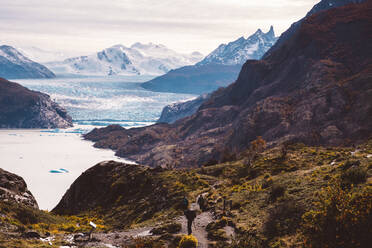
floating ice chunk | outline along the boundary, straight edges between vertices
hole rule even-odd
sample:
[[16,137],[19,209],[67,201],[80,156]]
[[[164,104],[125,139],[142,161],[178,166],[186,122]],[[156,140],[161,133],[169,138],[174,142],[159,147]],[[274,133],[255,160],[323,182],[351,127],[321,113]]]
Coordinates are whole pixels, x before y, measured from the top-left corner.
[[51,173],[58,173],[56,174],[61,173],[68,173],[69,171],[65,169],[61,168],[60,169],[56,169],[48,171]]

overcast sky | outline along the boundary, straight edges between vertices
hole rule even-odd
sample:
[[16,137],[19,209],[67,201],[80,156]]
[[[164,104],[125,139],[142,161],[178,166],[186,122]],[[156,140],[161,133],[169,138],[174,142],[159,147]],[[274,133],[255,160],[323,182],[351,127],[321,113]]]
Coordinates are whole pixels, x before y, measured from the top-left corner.
[[206,54],[216,48],[219,44],[229,42],[242,36],[246,37],[260,28],[266,33],[272,24],[277,35],[286,30],[290,24],[304,16],[318,0],[0,0],[0,44],[7,44],[20,47],[35,46],[49,50],[74,52],[81,55],[91,53],[116,44],[122,44],[128,46],[137,41],[144,43],[150,42],[163,44],[176,51],[185,52],[199,51]]

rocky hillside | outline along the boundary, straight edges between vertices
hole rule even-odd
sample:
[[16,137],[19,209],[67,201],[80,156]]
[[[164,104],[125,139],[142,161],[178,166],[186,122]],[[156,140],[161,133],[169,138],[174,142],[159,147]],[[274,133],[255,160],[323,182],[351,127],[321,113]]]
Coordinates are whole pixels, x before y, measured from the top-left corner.
[[[290,144],[252,153],[254,144],[237,159],[219,164],[204,166],[198,169],[180,170],[158,168],[154,169],[138,165],[128,165],[112,161],[102,162],[84,172],[73,184],[53,212],[58,214],[67,215],[71,218],[95,216],[106,229],[94,231],[94,240],[85,243],[85,247],[100,247],[109,244],[118,247],[136,247],[147,244],[145,247],[177,247],[182,234],[186,233],[182,209],[183,197],[186,196],[192,209],[196,209],[198,214],[192,229],[201,247],[226,247],[230,248],[243,247],[286,247],[339,247],[368,248],[371,241],[370,226],[372,207],[372,140],[355,147],[310,147],[303,144]],[[202,213],[196,202],[199,194],[203,194],[206,204]],[[136,246],[127,246],[126,239],[138,235],[144,236],[135,242]]]
[[116,150],[119,156],[127,157],[152,166],[168,164],[174,164],[178,166],[200,166],[211,160],[219,160],[226,153],[235,153],[246,149],[250,142],[260,135],[272,146],[287,141],[299,141],[309,144],[325,144],[336,145],[361,142],[371,135],[371,100],[372,59],[370,55],[372,51],[371,1],[360,4],[353,4],[320,12],[308,17],[291,37],[280,47],[263,60],[250,60],[245,63],[236,82],[226,88],[214,92],[209,100],[203,104],[195,114],[172,125],[160,124],[144,128],[117,131],[110,131],[110,128],[92,131],[85,138],[95,141],[97,147],[108,147]]
[[27,188],[25,181],[19,176],[12,173],[6,171],[0,168],[0,201],[11,202],[16,202],[16,203],[28,206],[35,208],[38,208],[38,204],[32,194]]
[[138,165],[131,165],[120,163],[113,161],[105,161],[94,166],[86,171],[74,182],[58,204],[53,210],[53,213],[66,215],[85,213],[93,210],[105,216],[106,223],[112,225],[117,228],[127,227],[137,222],[143,222],[159,216],[164,216],[169,215],[168,217],[179,215],[182,208],[182,200],[185,195],[199,188],[203,188],[207,183],[191,172],[173,171],[169,171],[158,168],[153,169]]
[[156,122],[161,123],[173,123],[178,120],[188,116],[190,116],[196,112],[204,101],[206,101],[210,96],[210,94],[204,94],[194,99],[183,102],[178,102],[165,106],[162,111],[161,115],[158,121]]
[[242,65],[248,59],[260,59],[271,46],[276,42],[277,38],[274,33],[273,26],[267,33],[263,33],[261,28],[247,38],[242,37],[227,44],[222,44],[208,55],[200,62],[192,66],[188,66],[173,70],[164,75],[158,77],[142,84],[144,88],[154,91],[199,94],[207,93],[229,84],[236,80]]
[[0,48],[0,77],[9,79],[38,78],[51,78],[55,77],[54,73],[44,66],[33,61],[29,59],[22,54],[14,48],[10,46],[2,45]]
[[284,44],[297,30],[306,19],[308,17],[321,11],[323,11],[337,7],[340,7],[349,4],[357,3],[361,3],[365,1],[366,0],[322,0],[317,4],[309,11],[305,17],[296,22],[291,25],[291,27],[282,34],[277,41],[267,52],[263,57],[265,57],[264,58],[268,56],[273,52]]
[[64,128],[72,126],[72,120],[71,118],[64,109],[50,99],[48,95],[38,92],[32,91],[16,83],[10,82],[4,79],[0,78],[0,128]]

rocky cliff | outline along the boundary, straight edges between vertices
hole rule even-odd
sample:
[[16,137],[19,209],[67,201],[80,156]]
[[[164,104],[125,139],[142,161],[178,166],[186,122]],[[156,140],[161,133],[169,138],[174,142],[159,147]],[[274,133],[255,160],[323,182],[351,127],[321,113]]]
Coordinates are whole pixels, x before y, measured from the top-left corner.
[[0,128],[64,128],[72,126],[72,118],[67,114],[66,110],[61,107],[50,99],[48,95],[38,92],[32,91],[16,83],[0,78]]
[[200,166],[212,159],[217,160],[227,152],[235,153],[246,149],[257,136],[262,136],[271,146],[288,140],[314,144],[338,145],[363,141],[371,135],[372,111],[372,83],[372,45],[370,41],[372,37],[372,2],[360,3],[319,12],[306,18],[297,30],[282,45],[263,60],[248,60],[244,65],[236,82],[225,88],[214,92],[209,100],[203,104],[195,114],[171,125],[159,124],[144,128],[118,131],[110,131],[110,129],[94,130],[85,137],[97,142],[96,147],[107,147],[117,150],[117,155],[130,158],[154,166],[172,163],[181,166]]
[[25,181],[19,176],[4,170],[0,168],[0,200],[7,202],[14,202],[31,207],[38,208],[38,204],[32,194],[27,188]]

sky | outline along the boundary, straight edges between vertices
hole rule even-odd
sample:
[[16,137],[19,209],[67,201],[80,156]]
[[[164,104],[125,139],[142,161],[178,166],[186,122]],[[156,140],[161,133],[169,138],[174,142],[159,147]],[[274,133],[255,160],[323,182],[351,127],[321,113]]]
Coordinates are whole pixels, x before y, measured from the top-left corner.
[[164,45],[178,52],[188,53],[199,51],[205,55],[215,49],[219,44],[229,42],[242,36],[246,37],[253,33],[259,28],[266,33],[272,24],[277,35],[283,32],[294,22],[302,18],[319,0],[0,0],[0,44],[5,44],[23,48],[34,46],[45,50],[63,52],[67,54],[82,55],[93,53],[116,44],[121,44],[128,46],[136,42],[146,43],[151,42]]

